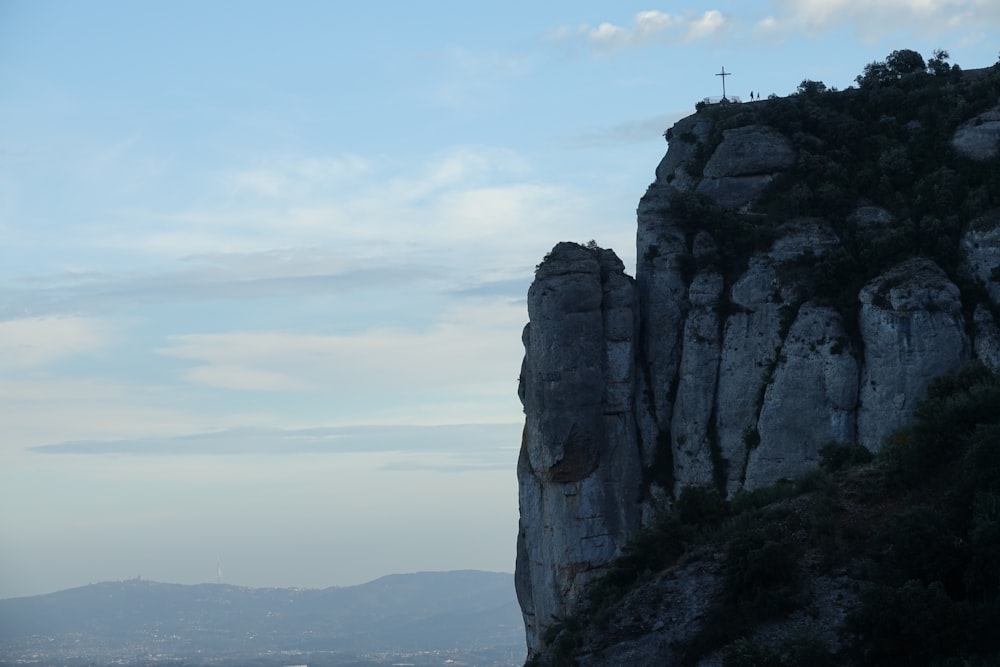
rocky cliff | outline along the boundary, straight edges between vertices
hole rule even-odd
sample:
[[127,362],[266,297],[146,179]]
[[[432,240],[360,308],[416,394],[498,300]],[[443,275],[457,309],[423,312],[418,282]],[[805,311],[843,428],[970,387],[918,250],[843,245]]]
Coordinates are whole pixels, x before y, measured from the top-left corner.
[[[975,84],[935,81],[933,90],[948,119],[906,105],[887,107],[884,89],[796,96],[751,104],[710,107],[682,120],[665,133],[669,147],[637,209],[637,276],[629,277],[613,250],[560,242],[539,265],[530,291],[519,394],[527,415],[518,469],[521,511],[516,579],[531,655],[545,647],[546,629],[569,614],[588,582],[603,573],[631,537],[689,486],[711,486],[726,496],[800,474],[818,465],[823,446],[859,444],[875,452],[909,418],[932,379],[975,358],[1000,370],[1000,164],[1000,109],[997,105],[1000,72],[989,71]],[[904,96],[929,89],[924,80],[898,86]],[[683,616],[683,593],[677,593],[673,617]]]

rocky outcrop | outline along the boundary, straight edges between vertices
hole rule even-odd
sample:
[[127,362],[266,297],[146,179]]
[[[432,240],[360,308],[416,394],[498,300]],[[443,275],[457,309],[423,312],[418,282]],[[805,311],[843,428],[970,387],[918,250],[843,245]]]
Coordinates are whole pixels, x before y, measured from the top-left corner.
[[[950,264],[920,256],[884,264],[862,278],[829,274],[841,259],[861,246],[890,257],[905,225],[877,202],[861,201],[839,219],[787,216],[774,225],[759,205],[770,187],[805,159],[789,135],[754,118],[719,129],[709,115],[697,114],[678,122],[667,134],[670,146],[637,210],[637,267],[634,281],[611,250],[559,243],[539,266],[529,293],[520,394],[526,414],[524,439],[518,467],[521,517],[516,578],[532,655],[544,648],[546,629],[571,611],[586,583],[599,576],[637,530],[688,486],[713,486],[726,495],[794,477],[816,466],[827,444],[862,445],[875,452],[911,415],[932,379],[976,357],[996,370],[1000,363],[1000,215],[990,212],[967,226]],[[637,640],[623,643],[618,653],[592,656],[580,664],[626,664],[633,650],[667,651],[688,620],[657,626],[654,619]],[[673,610],[650,618],[691,618],[698,580],[711,587],[714,575],[706,569],[680,584],[663,583],[661,597],[642,603],[667,605]],[[987,114],[957,130],[951,145],[975,159],[987,159],[993,118]],[[959,284],[980,290],[962,293]],[[841,284],[854,285],[846,296]]]
[[692,641],[700,631],[710,611],[709,605],[723,587],[723,577],[718,560],[706,557],[683,567],[679,571],[659,576],[648,586],[635,590],[620,608],[629,610],[627,614],[615,614],[609,620],[609,634],[616,639],[609,643],[595,636],[593,641],[584,638],[577,664],[581,667],[601,667],[611,665],[666,665],[679,664],[683,656],[678,649]]
[[712,426],[715,415],[715,402],[721,357],[721,316],[719,310],[723,295],[724,281],[722,274],[717,271],[707,271],[694,276],[688,291],[689,309],[684,325],[682,353],[677,378],[678,386],[673,413],[675,417],[669,421],[675,486],[680,487],[687,484],[712,485],[714,477]]
[[951,144],[957,152],[966,157],[977,160],[984,161],[993,159],[1000,155],[1000,108],[982,113],[959,127],[955,133]]
[[789,139],[771,128],[764,126],[755,125],[724,130],[722,140],[705,166],[700,181],[694,190],[707,197],[719,206],[735,208],[748,204],[761,194],[777,173],[784,171],[794,164],[796,154]]
[[[685,652],[713,619],[713,601],[717,600],[725,585],[722,561],[718,554],[700,553],[691,555],[688,562],[675,569],[660,574],[643,586],[637,588],[611,610],[605,622],[606,631],[598,636],[585,635],[579,638],[575,664],[581,667],[615,667],[623,665],[667,665],[690,664],[691,657]],[[856,606],[858,595],[851,581],[840,573],[804,573],[803,595],[822,604],[807,612],[799,611],[778,623],[772,623],[757,630],[754,640],[762,645],[774,644],[790,636],[822,636],[835,644],[838,640],[835,629]],[[696,661],[699,667],[721,667],[724,663],[718,650]]]
[[961,239],[960,248],[963,257],[966,274],[976,281],[985,286],[991,300],[995,303],[1000,303],[1000,211],[994,211],[973,221]]
[[919,257],[896,267],[865,286],[859,296],[861,306],[859,318],[864,350],[864,365],[861,382],[857,442],[877,451],[887,436],[910,420],[917,401],[923,396],[930,381],[950,370],[956,369],[970,357],[970,346],[961,309],[960,291],[933,262]]
[[528,296],[529,323],[523,334],[525,353],[519,392],[527,418],[518,466],[521,518],[518,542],[517,588],[525,619],[529,646],[538,646],[545,627],[564,615],[584,585],[608,563],[640,524],[639,499],[641,492],[642,472],[634,423],[635,349],[638,318],[636,291],[620,260],[610,251],[561,242],[540,265]]
[[835,309],[809,302],[800,307],[788,332],[782,341],[778,362],[765,390],[756,425],[755,446],[750,449],[743,483],[750,488],[772,483],[782,478],[793,478],[805,470],[818,465],[821,448],[832,443],[847,444],[855,440],[857,418],[859,369],[840,314]]
[[963,261],[963,274],[974,283],[984,286],[989,299],[976,305],[973,317],[973,355],[995,372],[1000,372],[1000,324],[997,319],[1000,311],[995,305],[1000,303],[1000,211],[993,211],[972,222],[960,242],[960,250]]

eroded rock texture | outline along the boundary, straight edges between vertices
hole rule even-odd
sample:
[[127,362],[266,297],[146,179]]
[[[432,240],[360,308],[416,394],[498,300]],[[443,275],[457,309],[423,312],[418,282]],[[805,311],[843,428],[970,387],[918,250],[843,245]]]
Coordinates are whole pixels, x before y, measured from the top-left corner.
[[861,383],[857,441],[872,450],[878,450],[887,436],[910,420],[917,402],[932,379],[958,367],[969,358],[970,344],[965,329],[959,290],[932,261],[918,258],[896,267],[865,286],[860,293],[861,308],[859,317],[864,350],[864,366]]
[[[756,205],[769,186],[799,162],[792,138],[758,122],[718,131],[708,115],[697,114],[679,121],[670,131],[670,146],[637,210],[637,267],[634,281],[611,250],[559,243],[539,266],[528,296],[529,322],[524,333],[525,356],[519,392],[525,408],[525,435],[518,468],[521,516],[516,577],[532,655],[543,648],[546,629],[570,612],[585,583],[598,576],[638,529],[688,485],[712,485],[727,495],[799,475],[819,464],[821,448],[831,444],[860,444],[877,451],[892,431],[908,421],[931,379],[974,358],[1000,369],[1000,214],[988,213],[969,226],[957,249],[962,280],[954,279],[931,260],[919,257],[881,268],[871,281],[858,280],[846,299],[832,300],[830,284],[842,277],[815,275],[824,258],[842,256],[849,244],[892,247],[902,227],[886,209],[863,200],[841,220],[794,217],[742,248],[726,229],[701,218],[690,202],[740,214],[745,225],[766,217]],[[990,112],[962,127],[951,142],[955,150],[977,160],[995,159],[997,112]],[[647,649],[672,641],[683,626],[646,628]],[[682,611],[690,590],[666,587],[664,594]],[[957,282],[977,286],[977,293],[962,295]]]
[[956,132],[952,140],[952,144],[956,151],[969,158],[983,161],[993,159],[1000,155],[1000,109],[993,109],[979,115],[962,125]]
[[528,297],[529,319],[523,338],[526,351],[519,388],[527,419],[518,467],[521,522],[518,543],[517,586],[525,618],[529,646],[538,646],[545,627],[567,614],[568,605],[592,577],[617,554],[621,545],[636,531],[640,523],[641,465],[633,416],[636,365],[637,301],[634,281],[624,274],[622,262],[611,252],[561,242],[540,266]]

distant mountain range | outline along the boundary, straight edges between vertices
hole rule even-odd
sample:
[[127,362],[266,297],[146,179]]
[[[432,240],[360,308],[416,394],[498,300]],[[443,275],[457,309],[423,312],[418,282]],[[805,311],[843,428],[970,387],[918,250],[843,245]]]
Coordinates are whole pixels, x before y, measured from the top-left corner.
[[0,600],[0,665],[27,664],[25,660],[42,660],[33,664],[133,664],[249,664],[288,664],[296,656],[311,656],[310,665],[382,664],[401,655],[459,652],[464,656],[479,655],[476,665],[522,664],[524,656],[524,631],[511,574],[476,571],[455,571],[392,575],[358,586],[315,589],[248,588],[221,584],[181,585],[138,580],[100,583],[39,596]]

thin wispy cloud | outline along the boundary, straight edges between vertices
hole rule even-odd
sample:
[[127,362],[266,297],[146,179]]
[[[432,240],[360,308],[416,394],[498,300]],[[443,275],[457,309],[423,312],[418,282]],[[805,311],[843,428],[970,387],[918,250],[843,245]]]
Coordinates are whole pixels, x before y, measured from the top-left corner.
[[991,0],[881,0],[877,3],[866,0],[772,0],[772,13],[756,22],[755,29],[758,34],[775,36],[822,32],[845,26],[851,27],[866,39],[874,39],[893,32],[905,29],[919,31],[927,35],[963,34],[967,37],[979,33],[984,25],[997,25],[1000,21],[1000,4]]
[[[521,425],[516,423],[500,424],[408,425],[362,425],[346,427],[276,428],[236,428],[166,437],[156,437],[66,441],[33,446],[28,449],[36,454],[89,456],[120,455],[147,457],[332,455],[355,453],[395,452],[450,455],[445,466],[492,467],[498,464],[510,466],[512,454],[519,444]],[[440,464],[424,465],[408,462],[395,469],[440,469]]]
[[711,9],[699,15],[676,15],[657,10],[649,10],[638,12],[627,25],[621,25],[611,22],[603,22],[596,25],[583,24],[574,27],[564,26],[557,29],[552,35],[555,39],[560,40],[582,37],[593,47],[599,50],[611,50],[643,46],[660,43],[683,43],[707,38],[718,32],[727,21],[719,10]]
[[582,133],[564,140],[567,147],[574,148],[587,148],[624,143],[634,143],[656,141],[662,141],[665,130],[687,113],[676,113],[674,114],[662,114],[645,118],[627,121],[608,127]]
[[91,376],[70,379],[44,377],[20,378],[0,382],[0,420],[4,425],[4,438],[0,445],[0,454],[9,463],[24,463],[24,448],[28,446],[84,438],[123,438],[178,434],[211,427],[216,424],[265,424],[273,422],[273,415],[263,411],[253,414],[241,413],[234,409],[209,415],[181,406],[167,388]]
[[528,275],[520,278],[496,280],[488,280],[476,285],[455,289],[450,292],[454,296],[470,298],[482,298],[503,297],[520,302],[524,300],[531,281]]
[[0,368],[7,371],[50,365],[70,357],[95,351],[108,346],[112,339],[112,330],[105,324],[92,318],[72,317],[48,317],[44,318],[23,318],[0,321]]
[[[31,344],[36,351],[42,342],[32,338],[32,332],[45,321],[49,330],[58,322],[65,331],[63,353],[84,342],[81,337],[93,333],[98,325],[93,321],[85,328],[81,318],[139,305],[201,302],[221,299],[238,300],[258,300],[284,296],[335,295],[432,283],[442,277],[441,269],[427,263],[418,263],[403,256],[382,258],[376,267],[363,259],[346,257],[335,252],[310,247],[259,252],[203,254],[187,258],[176,267],[148,271],[128,270],[113,272],[67,272],[24,280],[17,285],[0,288],[0,341],[5,337],[24,339],[11,344],[15,347]],[[32,359],[31,352],[23,358]]]
[[[529,265],[528,249],[550,246],[552,235],[602,221],[588,219],[588,193],[570,190],[535,172],[525,158],[512,150],[459,145],[414,165],[356,158],[349,161],[364,164],[343,177],[329,175],[344,166],[337,158],[304,157],[297,161],[280,158],[272,165],[207,177],[212,186],[194,205],[185,202],[154,215],[142,210],[114,212],[111,220],[82,229],[78,240],[94,251],[142,256],[161,263],[192,255],[265,252],[278,248],[326,247],[376,263],[398,263],[398,257],[419,255],[420,250],[468,244],[468,252],[457,255],[480,269],[515,261]],[[318,174],[312,180],[299,175],[312,169]]]
[[529,54],[491,51],[485,52],[460,46],[451,46],[429,53],[427,58],[442,66],[438,77],[419,90],[418,97],[433,107],[456,111],[467,109],[479,109],[492,104],[502,104],[509,94],[509,84],[531,73],[533,61]]
[[104,314],[135,305],[339,294],[425,285],[432,291],[527,276],[536,261],[555,241],[584,226],[607,223],[594,217],[586,195],[541,180],[524,158],[511,150],[458,145],[411,166],[355,156],[278,158],[247,171],[219,170],[200,206],[156,212],[122,211],[69,237],[74,244],[115,259],[116,269],[96,262],[54,272],[23,275],[0,286],[0,321],[56,315]]
[[689,41],[704,39],[713,35],[722,28],[726,20],[720,11],[716,10],[708,10],[701,17],[691,21],[689,24],[685,39]]
[[158,350],[161,355],[190,362],[193,366],[182,373],[185,381],[195,384],[240,391],[322,391],[335,395],[380,397],[385,403],[395,395],[409,395],[418,402],[422,387],[433,387],[433,394],[492,395],[499,389],[498,378],[514,377],[510,370],[518,366],[521,352],[518,340],[509,340],[510,332],[519,330],[524,318],[522,303],[490,303],[454,308],[428,329],[376,328],[349,335],[328,335],[273,331],[260,331],[170,336],[168,345]]
[[240,197],[248,195],[258,195],[269,198],[285,198],[307,196],[325,188],[340,188],[356,184],[375,167],[370,159],[356,155],[333,157],[286,157],[268,160],[264,165],[227,171],[220,175],[221,184],[228,189],[230,197]]

